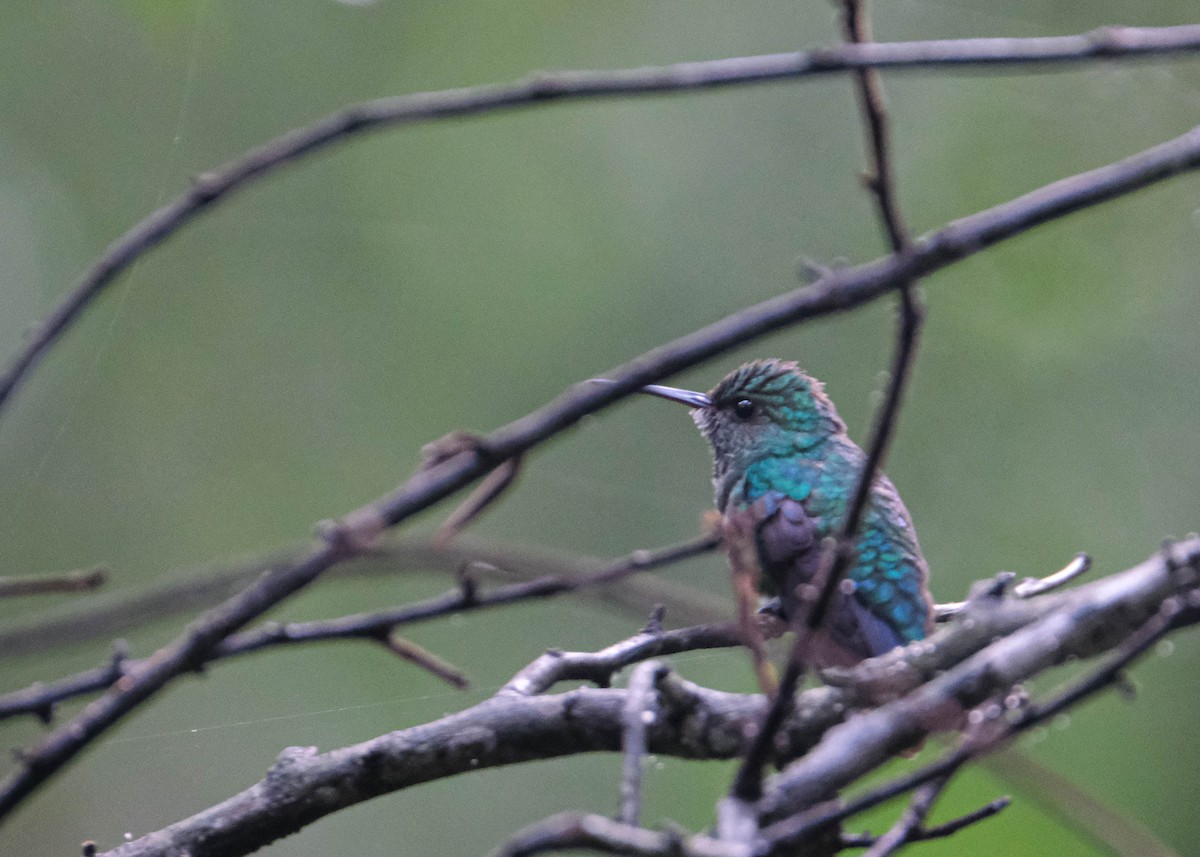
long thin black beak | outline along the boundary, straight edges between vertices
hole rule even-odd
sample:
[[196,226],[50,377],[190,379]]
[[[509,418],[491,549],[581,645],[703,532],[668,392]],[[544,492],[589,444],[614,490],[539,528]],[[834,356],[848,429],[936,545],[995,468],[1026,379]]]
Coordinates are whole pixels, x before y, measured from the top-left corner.
[[[710,397],[704,393],[662,385],[652,384],[640,388],[639,392],[655,396],[682,404],[692,409],[708,407],[712,404]],[[612,383],[610,379],[599,378],[589,379],[594,383]]]

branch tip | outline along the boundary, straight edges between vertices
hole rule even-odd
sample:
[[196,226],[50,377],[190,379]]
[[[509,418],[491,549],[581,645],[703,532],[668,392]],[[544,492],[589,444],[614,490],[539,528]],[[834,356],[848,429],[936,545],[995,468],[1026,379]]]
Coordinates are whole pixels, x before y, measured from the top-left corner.
[[426,649],[394,632],[391,632],[378,638],[384,647],[401,658],[423,669],[435,677],[460,690],[464,690],[470,688],[470,681],[463,672],[448,662]]
[[661,604],[656,604],[652,610],[648,620],[642,631],[643,634],[650,635],[657,635],[662,633],[666,610],[665,606]]

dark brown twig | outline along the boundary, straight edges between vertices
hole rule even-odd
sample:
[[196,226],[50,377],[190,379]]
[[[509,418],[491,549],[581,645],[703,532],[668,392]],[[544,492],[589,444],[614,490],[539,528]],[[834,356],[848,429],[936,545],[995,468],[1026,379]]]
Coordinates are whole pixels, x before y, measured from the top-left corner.
[[[503,461],[483,479],[471,493],[442,523],[434,537],[434,545],[443,545],[447,543],[502,495],[514,483],[520,472],[521,456],[516,455]],[[464,432],[454,432],[422,448],[422,468],[430,467],[466,452],[475,452],[486,459],[487,453],[486,447],[481,437]]]
[[[866,450],[867,454],[839,534],[836,550],[827,557],[828,570],[807,618],[808,634],[815,633],[823,621],[837,586],[854,559],[854,541],[876,477],[886,456],[915,356],[924,314],[917,288],[917,277],[899,282],[900,304],[899,323],[889,382],[883,404],[876,416]],[[893,253],[901,256],[911,248],[911,240],[901,214],[895,184],[888,130],[889,122],[878,72],[874,68],[855,71],[859,101],[867,131],[870,170],[865,182],[874,197]],[[842,0],[844,36],[849,43],[870,43],[870,26],[864,10],[865,0]]]
[[470,682],[466,675],[459,669],[433,653],[413,642],[404,638],[393,632],[380,638],[380,642],[385,648],[404,660],[417,666],[439,679],[460,690],[469,688]]
[[89,569],[22,577],[0,577],[0,598],[17,597],[42,594],[83,592],[95,590],[106,582],[109,572],[103,565]]
[[[922,827],[912,831],[907,838],[909,842],[923,841],[948,837],[967,827],[994,816],[1008,807],[1012,802],[1010,797],[1003,796],[986,804],[971,812],[939,825],[931,827]],[[844,847],[870,848],[881,838],[866,834],[843,834],[842,843]]]
[[177,676],[199,666],[209,651],[234,630],[310,582],[323,570],[347,555],[348,550],[340,540],[330,538],[317,546],[301,563],[268,577],[191,624],[178,639],[129,670],[107,695],[93,702],[67,724],[53,731],[36,747],[22,754],[20,767],[0,785],[0,818],[5,816],[39,785],[76,755],[80,750]]
[[48,726],[53,720],[56,708],[59,703],[74,697],[91,693],[113,685],[124,676],[128,665],[128,650],[125,641],[119,641],[114,648],[114,653],[107,664],[77,674],[55,682],[47,683],[40,682],[22,690],[11,692],[0,696],[0,720],[19,715],[32,714]]
[[965,828],[995,815],[1007,808],[1013,800],[1007,796],[1001,796],[971,812],[934,827],[927,827],[919,832],[918,839],[923,840],[942,838],[952,835]]
[[539,74],[512,83],[391,97],[354,105],[273,139],[227,164],[196,177],[188,191],[159,208],[114,241],[30,336],[0,376],[0,412],[37,362],[81,314],[132,263],[227,196],[287,164],[365,132],[391,126],[542,105],[548,102],[660,94],[807,77],[865,68],[922,68],[942,66],[1001,66],[1062,63],[1159,55],[1200,49],[1200,25],[1159,28],[1110,27],[1077,36],[951,40],[885,44],[844,45],[815,51],[722,59],[625,70]]
[[[855,70],[856,91],[866,130],[870,172],[864,175],[864,183],[874,198],[890,246],[894,252],[901,252],[912,242],[900,209],[890,150],[889,118],[879,72],[874,67]],[[857,45],[873,43],[870,21],[866,8],[867,0],[840,0],[842,8],[842,34],[846,43]]]
[[447,518],[439,528],[434,538],[436,543],[443,544],[450,541],[471,522],[513,485],[520,472],[521,456],[517,455],[501,464],[484,478],[474,491]]
[[[854,561],[856,535],[876,478],[886,456],[912,366],[924,315],[915,277],[900,280],[896,285],[900,294],[899,324],[888,389],[872,428],[865,458],[837,539],[823,547],[821,562],[813,579],[815,594],[805,610],[792,617],[793,641],[778,692],[755,741],[732,783],[731,794],[734,803],[748,804],[761,797],[761,780],[774,736],[803,677],[806,657],[812,640],[824,622],[838,586]],[[874,198],[893,253],[899,258],[911,249],[911,240],[901,215],[891,162],[888,120],[879,75],[876,69],[860,69],[854,73],[867,136],[870,170],[865,181]],[[843,0],[843,35],[849,44],[870,43],[870,26],[860,0]]]

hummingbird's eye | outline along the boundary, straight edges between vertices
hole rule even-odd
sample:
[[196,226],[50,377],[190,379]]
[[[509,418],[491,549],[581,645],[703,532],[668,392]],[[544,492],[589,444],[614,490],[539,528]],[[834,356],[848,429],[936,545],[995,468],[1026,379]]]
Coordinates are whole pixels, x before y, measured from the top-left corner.
[[757,406],[751,399],[741,399],[736,402],[733,407],[733,414],[740,420],[748,420],[754,416],[757,412]]

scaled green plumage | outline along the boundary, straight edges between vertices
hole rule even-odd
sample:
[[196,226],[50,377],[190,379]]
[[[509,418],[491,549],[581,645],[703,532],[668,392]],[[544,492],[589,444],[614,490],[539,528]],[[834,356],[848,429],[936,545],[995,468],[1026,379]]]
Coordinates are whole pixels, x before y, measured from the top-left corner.
[[[713,448],[713,481],[718,509],[726,518],[751,516],[765,592],[779,595],[781,608],[787,617],[798,605],[797,589],[814,574],[824,538],[835,534],[844,519],[865,455],[851,438],[821,384],[789,361],[764,360],[747,363],[728,375],[707,395],[658,386],[646,391],[692,406],[694,420]],[[889,479],[880,473],[874,482],[857,539],[857,558],[846,575],[853,585],[841,587],[825,626],[831,646],[816,660],[828,663],[851,663],[925,636],[932,627],[932,602],[927,587],[928,571],[908,512]]]

